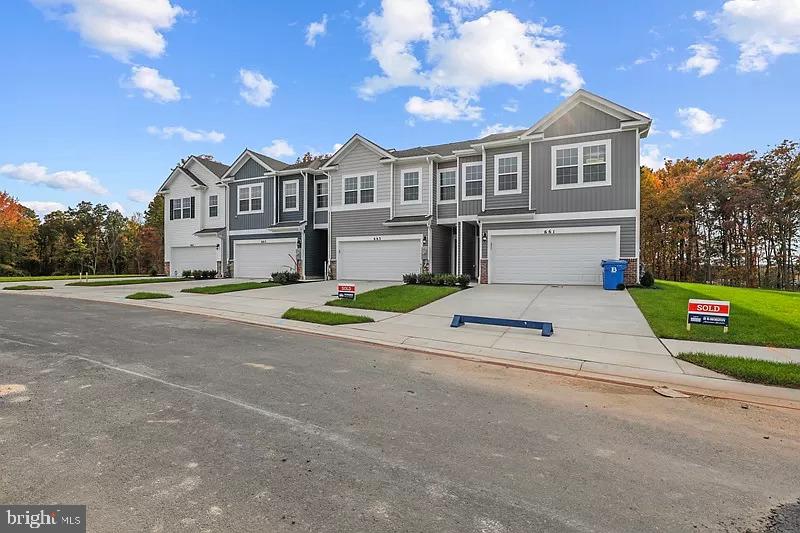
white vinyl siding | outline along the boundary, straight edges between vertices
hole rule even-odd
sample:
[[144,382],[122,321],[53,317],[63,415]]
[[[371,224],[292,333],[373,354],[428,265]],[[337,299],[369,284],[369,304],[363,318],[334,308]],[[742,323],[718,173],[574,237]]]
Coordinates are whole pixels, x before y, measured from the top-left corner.
[[611,140],[605,140],[565,145],[557,145],[551,147],[552,173],[552,189],[559,189],[602,186],[611,185],[610,157],[611,153]]
[[259,213],[263,212],[263,184],[255,184],[253,185],[242,185],[238,187],[238,214]]
[[295,267],[294,259],[296,252],[297,241],[294,237],[285,239],[276,239],[260,241],[234,241],[234,276],[238,278],[252,278],[265,279],[269,278],[273,272],[294,271]]
[[521,175],[522,165],[522,153],[513,153],[509,154],[499,154],[494,156],[494,195],[518,194],[522,192],[522,179]]
[[457,173],[456,169],[439,170],[439,203],[453,203],[456,199],[456,189]]
[[606,227],[598,228],[562,228],[546,230],[502,230],[489,232],[489,283],[585,285],[602,285],[602,275],[601,260],[606,259],[615,259],[619,257],[619,227]]
[[377,280],[400,281],[405,273],[416,273],[420,271],[421,265],[421,239],[418,234],[408,236],[393,236],[358,238],[337,238],[337,277],[341,280]]
[[475,199],[480,199],[483,195],[483,162],[470,162],[462,164],[462,192],[462,200]]

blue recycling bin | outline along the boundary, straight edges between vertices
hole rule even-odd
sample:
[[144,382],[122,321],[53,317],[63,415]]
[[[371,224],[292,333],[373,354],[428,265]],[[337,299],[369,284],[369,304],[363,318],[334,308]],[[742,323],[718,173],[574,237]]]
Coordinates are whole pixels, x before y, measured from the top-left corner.
[[619,290],[622,285],[624,285],[624,272],[627,268],[628,264],[626,260],[602,260],[601,265],[603,269],[603,288],[606,290]]

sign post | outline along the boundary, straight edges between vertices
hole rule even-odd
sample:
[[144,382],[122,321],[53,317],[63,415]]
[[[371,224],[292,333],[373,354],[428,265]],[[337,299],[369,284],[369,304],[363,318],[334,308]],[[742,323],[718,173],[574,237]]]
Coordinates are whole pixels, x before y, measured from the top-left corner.
[[729,325],[730,301],[720,301],[696,299],[690,299],[688,302],[687,331],[691,331],[691,324],[697,324],[722,326],[727,334]]
[[337,284],[337,295],[339,299],[345,299],[356,300],[356,284]]

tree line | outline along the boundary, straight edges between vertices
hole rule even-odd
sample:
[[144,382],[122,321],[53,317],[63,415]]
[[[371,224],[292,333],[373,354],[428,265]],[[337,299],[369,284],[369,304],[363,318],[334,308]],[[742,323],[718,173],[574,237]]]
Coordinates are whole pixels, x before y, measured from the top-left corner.
[[800,243],[800,150],[797,142],[786,140],[761,155],[753,152],[720,155],[707,159],[685,159],[667,161],[663,169],[655,170],[643,166],[641,178],[641,258],[644,266],[658,279],[722,284],[738,286],[797,290],[799,285]]
[[0,276],[47,275],[74,274],[81,272],[93,274],[160,274],[163,269],[164,218],[163,197],[157,196],[150,202],[145,213],[127,217],[103,204],[82,201],[74,207],[49,213],[42,220],[30,209],[22,205],[6,192],[0,192]]

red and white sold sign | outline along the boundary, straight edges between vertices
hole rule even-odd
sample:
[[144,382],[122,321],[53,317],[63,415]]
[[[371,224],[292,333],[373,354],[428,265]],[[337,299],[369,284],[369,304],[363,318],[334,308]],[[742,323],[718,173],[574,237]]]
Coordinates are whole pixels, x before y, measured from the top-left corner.
[[337,284],[337,290],[338,298],[343,299],[349,299],[354,300],[356,297],[356,284]]
[[688,304],[687,329],[690,329],[691,324],[699,324],[723,326],[726,330],[729,324],[730,308],[730,301],[721,301],[694,299],[689,299]]

